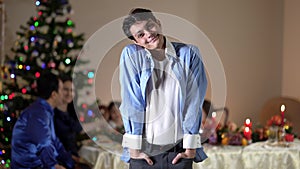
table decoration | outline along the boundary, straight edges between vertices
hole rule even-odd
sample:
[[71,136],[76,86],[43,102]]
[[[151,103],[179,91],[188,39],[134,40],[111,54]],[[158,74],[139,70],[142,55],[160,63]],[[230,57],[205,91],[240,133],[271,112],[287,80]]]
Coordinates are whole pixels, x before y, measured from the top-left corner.
[[[248,144],[248,142],[246,138],[244,137],[243,132],[243,128],[238,128],[236,124],[233,122],[229,121],[226,125],[218,125],[218,127],[216,129],[217,142],[214,144],[225,145],[229,145],[238,146],[242,145],[244,146]],[[250,136],[251,138],[251,133]]]
[[244,136],[246,139],[248,143],[248,144],[252,143],[252,123],[250,119],[251,118],[247,118],[245,121],[244,126],[244,130],[243,132]]
[[290,143],[288,142],[292,142],[295,135],[292,131],[292,123],[285,118],[285,110],[286,108],[284,104],[282,104],[280,108],[280,114],[275,115],[270,118],[267,122],[266,126],[268,127],[268,143],[275,146],[286,146]]

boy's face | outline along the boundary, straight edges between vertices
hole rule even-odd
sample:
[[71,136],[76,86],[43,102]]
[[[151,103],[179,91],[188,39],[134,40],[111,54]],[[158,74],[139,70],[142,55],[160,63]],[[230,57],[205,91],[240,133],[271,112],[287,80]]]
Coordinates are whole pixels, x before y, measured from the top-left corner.
[[63,96],[64,93],[63,88],[63,84],[61,80],[59,80],[58,92],[57,90],[57,92],[55,91],[56,94],[54,99],[55,103],[55,107],[62,104],[64,95]]
[[137,22],[130,27],[130,31],[134,38],[136,44],[141,46],[145,48],[150,50],[161,49],[163,48],[164,41],[163,40],[163,36],[161,30],[161,26],[158,20],[156,21],[151,20],[153,19],[149,19],[149,20]]
[[74,87],[72,82],[70,81],[65,81],[63,84],[63,102],[66,104],[68,104],[72,102],[73,100],[74,94],[75,94],[73,89]]

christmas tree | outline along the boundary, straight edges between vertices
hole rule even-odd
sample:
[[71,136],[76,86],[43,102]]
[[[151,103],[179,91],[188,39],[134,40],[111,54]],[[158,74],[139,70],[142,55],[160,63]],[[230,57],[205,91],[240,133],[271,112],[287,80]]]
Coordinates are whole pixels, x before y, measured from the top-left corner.
[[[75,25],[69,17],[72,11],[70,5],[67,0],[35,0],[37,15],[30,18],[26,26],[20,25],[20,32],[17,32],[18,37],[14,45],[11,49],[15,56],[7,56],[4,65],[1,65],[0,76],[1,77],[0,88],[0,168],[10,168],[10,147],[12,131],[14,124],[21,111],[36,99],[36,81],[42,72],[50,71],[58,75],[64,74],[72,76],[74,64],[80,62],[85,63],[77,58],[83,45],[84,38],[83,34],[76,35],[73,31]],[[92,82],[91,71],[88,70],[77,75],[77,76],[84,80],[77,81],[83,84],[75,86],[85,86]]]

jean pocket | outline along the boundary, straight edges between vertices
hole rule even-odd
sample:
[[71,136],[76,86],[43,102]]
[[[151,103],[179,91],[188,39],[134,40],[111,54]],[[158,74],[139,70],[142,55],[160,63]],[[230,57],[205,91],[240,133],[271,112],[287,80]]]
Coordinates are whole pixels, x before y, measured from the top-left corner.
[[192,169],[193,161],[195,159],[191,158],[181,158],[178,163],[177,163],[175,168],[178,169]]
[[148,169],[149,167],[149,165],[145,159],[138,159],[130,158],[129,167],[129,169]]

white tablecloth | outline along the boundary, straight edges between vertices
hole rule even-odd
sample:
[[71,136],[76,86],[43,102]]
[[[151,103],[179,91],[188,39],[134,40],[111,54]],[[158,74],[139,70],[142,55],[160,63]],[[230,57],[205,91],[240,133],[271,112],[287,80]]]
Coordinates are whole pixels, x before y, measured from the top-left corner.
[[244,148],[242,155],[242,160],[244,163],[244,168],[247,169],[255,169],[259,168],[264,169],[300,169],[300,142],[299,140],[295,140],[295,142],[289,144],[289,147],[285,147],[271,146],[267,144],[264,142],[259,142],[252,145],[250,145]]
[[[295,139],[295,142],[291,143],[289,147],[280,147],[268,146],[265,142],[261,142],[255,143],[245,147],[239,146],[214,146],[206,144],[204,145],[204,149],[208,156],[208,159],[201,163],[194,163],[193,165],[194,169],[300,169],[300,141]],[[87,145],[83,146],[79,152],[80,155],[92,164],[93,164],[95,169],[128,169],[128,164],[120,160],[120,150],[116,152],[108,152],[107,147],[119,149],[121,148],[120,145],[116,145],[116,143],[108,143],[106,146],[104,143],[104,148],[94,145]]]

